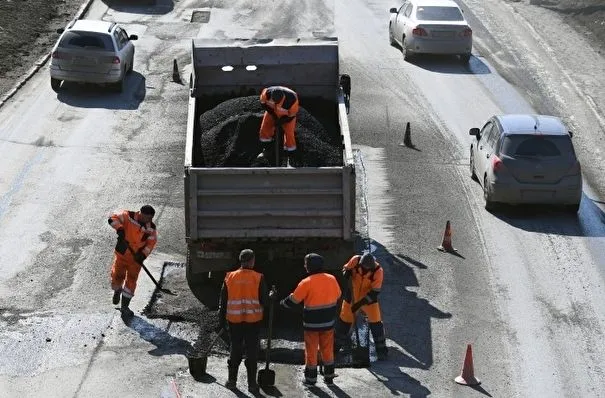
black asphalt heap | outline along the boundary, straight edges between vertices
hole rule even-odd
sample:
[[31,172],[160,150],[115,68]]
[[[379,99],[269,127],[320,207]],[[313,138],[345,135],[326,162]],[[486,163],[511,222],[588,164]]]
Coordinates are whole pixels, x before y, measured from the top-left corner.
[[[255,157],[263,150],[259,139],[259,133],[263,112],[258,96],[247,96],[228,100],[201,114],[199,118],[198,141],[196,158],[200,159],[201,167],[261,167],[269,165],[258,162]],[[309,100],[310,111],[301,106],[297,115],[297,123],[295,132],[298,155],[290,164],[294,167],[325,167],[342,165],[342,147],[339,129],[336,117],[336,107],[327,101],[317,100]]]

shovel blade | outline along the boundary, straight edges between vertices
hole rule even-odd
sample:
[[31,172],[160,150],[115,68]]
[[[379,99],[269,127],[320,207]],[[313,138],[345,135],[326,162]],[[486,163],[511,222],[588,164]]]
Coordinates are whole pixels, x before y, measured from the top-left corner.
[[258,381],[257,379],[258,384],[262,387],[274,386],[275,382],[275,373],[273,370],[267,369],[261,369],[258,373]]
[[369,367],[370,365],[370,359],[369,348],[367,347],[360,347],[362,346],[353,348],[352,353],[352,359],[354,363],[358,367]]
[[206,374],[207,361],[207,357],[202,356],[200,357],[189,357],[188,359],[189,365],[189,369],[190,373],[196,381],[201,380]]

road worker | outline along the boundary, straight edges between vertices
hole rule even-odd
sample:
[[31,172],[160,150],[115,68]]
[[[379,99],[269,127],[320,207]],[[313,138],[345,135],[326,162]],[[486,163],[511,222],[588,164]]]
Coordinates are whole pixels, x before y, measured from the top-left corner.
[[332,384],[335,376],[334,369],[334,325],[337,314],[337,303],[341,295],[341,290],[335,277],[323,272],[324,260],[322,256],[314,253],[305,255],[304,262],[305,269],[309,275],[300,282],[292,294],[281,301],[281,305],[286,308],[293,309],[302,303],[303,307],[303,320],[305,351],[305,358],[304,383],[308,385],[314,385],[317,380],[318,348],[320,352],[324,371],[323,376],[326,384]]
[[275,163],[275,150],[273,141],[276,136],[276,130],[280,128],[283,130],[283,146],[291,163],[296,156],[296,145],[295,134],[296,118],[299,108],[299,103],[297,94],[289,88],[281,86],[271,86],[262,90],[260,97],[261,104],[265,110],[262,120],[259,134],[261,143],[263,147],[263,152],[257,157],[266,159],[273,164]]
[[236,389],[238,369],[243,357],[245,348],[246,354],[245,364],[247,371],[248,391],[254,394],[259,393],[259,387],[256,380],[260,329],[264,312],[263,307],[267,305],[269,300],[266,283],[262,274],[257,272],[253,269],[255,264],[255,253],[249,249],[245,249],[240,252],[239,257],[240,269],[227,273],[222,287],[219,305],[219,329],[227,326],[230,337],[230,355],[228,361],[228,379],[225,386],[230,389]]
[[368,318],[369,327],[376,347],[378,359],[383,361],[387,356],[387,348],[384,327],[381,317],[380,307],[378,301],[378,294],[380,293],[383,281],[383,270],[372,254],[367,253],[362,255],[354,255],[343,267],[343,274],[349,282],[350,289],[346,290],[343,296],[342,306],[339,319],[336,325],[335,352],[337,352],[346,344],[351,326],[357,311],[362,310]]
[[143,262],[150,254],[156,245],[158,235],[156,226],[152,221],[155,214],[154,208],[149,205],[143,205],[138,212],[126,210],[110,215],[108,222],[116,231],[118,236],[114,254],[114,258],[111,270],[111,286],[113,290],[113,305],[119,304],[121,295],[121,314],[126,319],[131,318],[134,314],[129,307],[130,302],[135,292],[138,276]]

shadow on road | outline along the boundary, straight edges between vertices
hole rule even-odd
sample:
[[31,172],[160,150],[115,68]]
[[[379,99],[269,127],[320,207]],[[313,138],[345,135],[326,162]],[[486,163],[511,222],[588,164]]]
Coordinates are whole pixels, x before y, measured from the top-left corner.
[[170,13],[174,8],[174,0],[102,0],[102,2],[115,11],[129,13],[152,15],[164,15]]
[[[463,64],[458,56],[452,55],[439,55],[425,54],[423,55],[418,55],[409,61],[404,61],[402,55],[402,62],[408,62],[414,65],[429,71],[437,73],[450,74],[466,74],[477,75],[490,74],[491,71],[487,65],[473,54],[468,64]],[[396,45],[392,46],[401,52],[401,47]]]
[[570,236],[605,237],[605,212],[598,206],[599,202],[591,199],[584,192],[578,214],[566,212],[565,210],[555,206],[534,205],[514,206],[509,206],[501,205],[497,210],[492,212],[493,215],[513,226],[526,231],[555,235]]
[[[187,351],[191,349],[191,344],[187,341],[173,336],[165,330],[163,330],[148,322],[145,319],[135,315],[129,322],[128,326],[139,334],[143,340],[147,341],[155,345],[157,347],[149,352],[149,354],[155,356],[160,356],[177,354],[186,355]],[[169,329],[172,322],[169,322],[167,329]]]
[[82,84],[63,82],[60,90],[57,95],[58,100],[64,103],[75,107],[84,108],[100,108],[118,110],[136,110],[144,99],[146,95],[146,80],[144,76],[137,72],[132,72],[126,79],[124,89],[122,93],[113,93],[107,87],[99,85]]

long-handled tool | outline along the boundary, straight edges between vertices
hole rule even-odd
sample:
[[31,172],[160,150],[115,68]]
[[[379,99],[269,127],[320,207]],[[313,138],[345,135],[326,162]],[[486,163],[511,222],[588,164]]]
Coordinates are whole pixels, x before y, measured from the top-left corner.
[[224,333],[225,329],[223,328],[218,331],[216,336],[211,340],[210,344],[202,355],[194,355],[188,356],[189,368],[190,373],[196,380],[200,378],[206,374],[207,362],[208,357],[213,347],[218,339]]
[[361,344],[359,333],[359,330],[357,322],[357,313],[353,313],[354,322],[354,326],[356,338],[356,345],[352,351],[352,358],[355,365],[359,367],[370,367],[370,360],[369,345],[364,347]]
[[283,136],[284,134],[283,127],[280,125],[275,128],[275,135],[274,139],[275,145],[275,164],[276,168],[281,166],[282,159],[281,159],[283,143]]
[[[272,332],[273,316],[274,308],[274,299],[271,299],[269,306],[269,320],[267,341],[266,354],[266,365],[264,369],[259,370],[257,379],[258,383],[261,387],[266,387],[275,385],[275,371],[269,369],[270,359],[271,346]],[[272,286],[272,291],[274,295],[276,291],[275,286]]]
[[[167,294],[176,296],[177,294],[173,292],[168,289],[162,288],[150,272],[145,265],[144,265],[142,261],[140,264],[141,266],[147,274],[158,289],[162,292],[167,293]],[[128,243],[128,248],[133,255],[135,254],[134,250],[131,248],[129,244]]]

